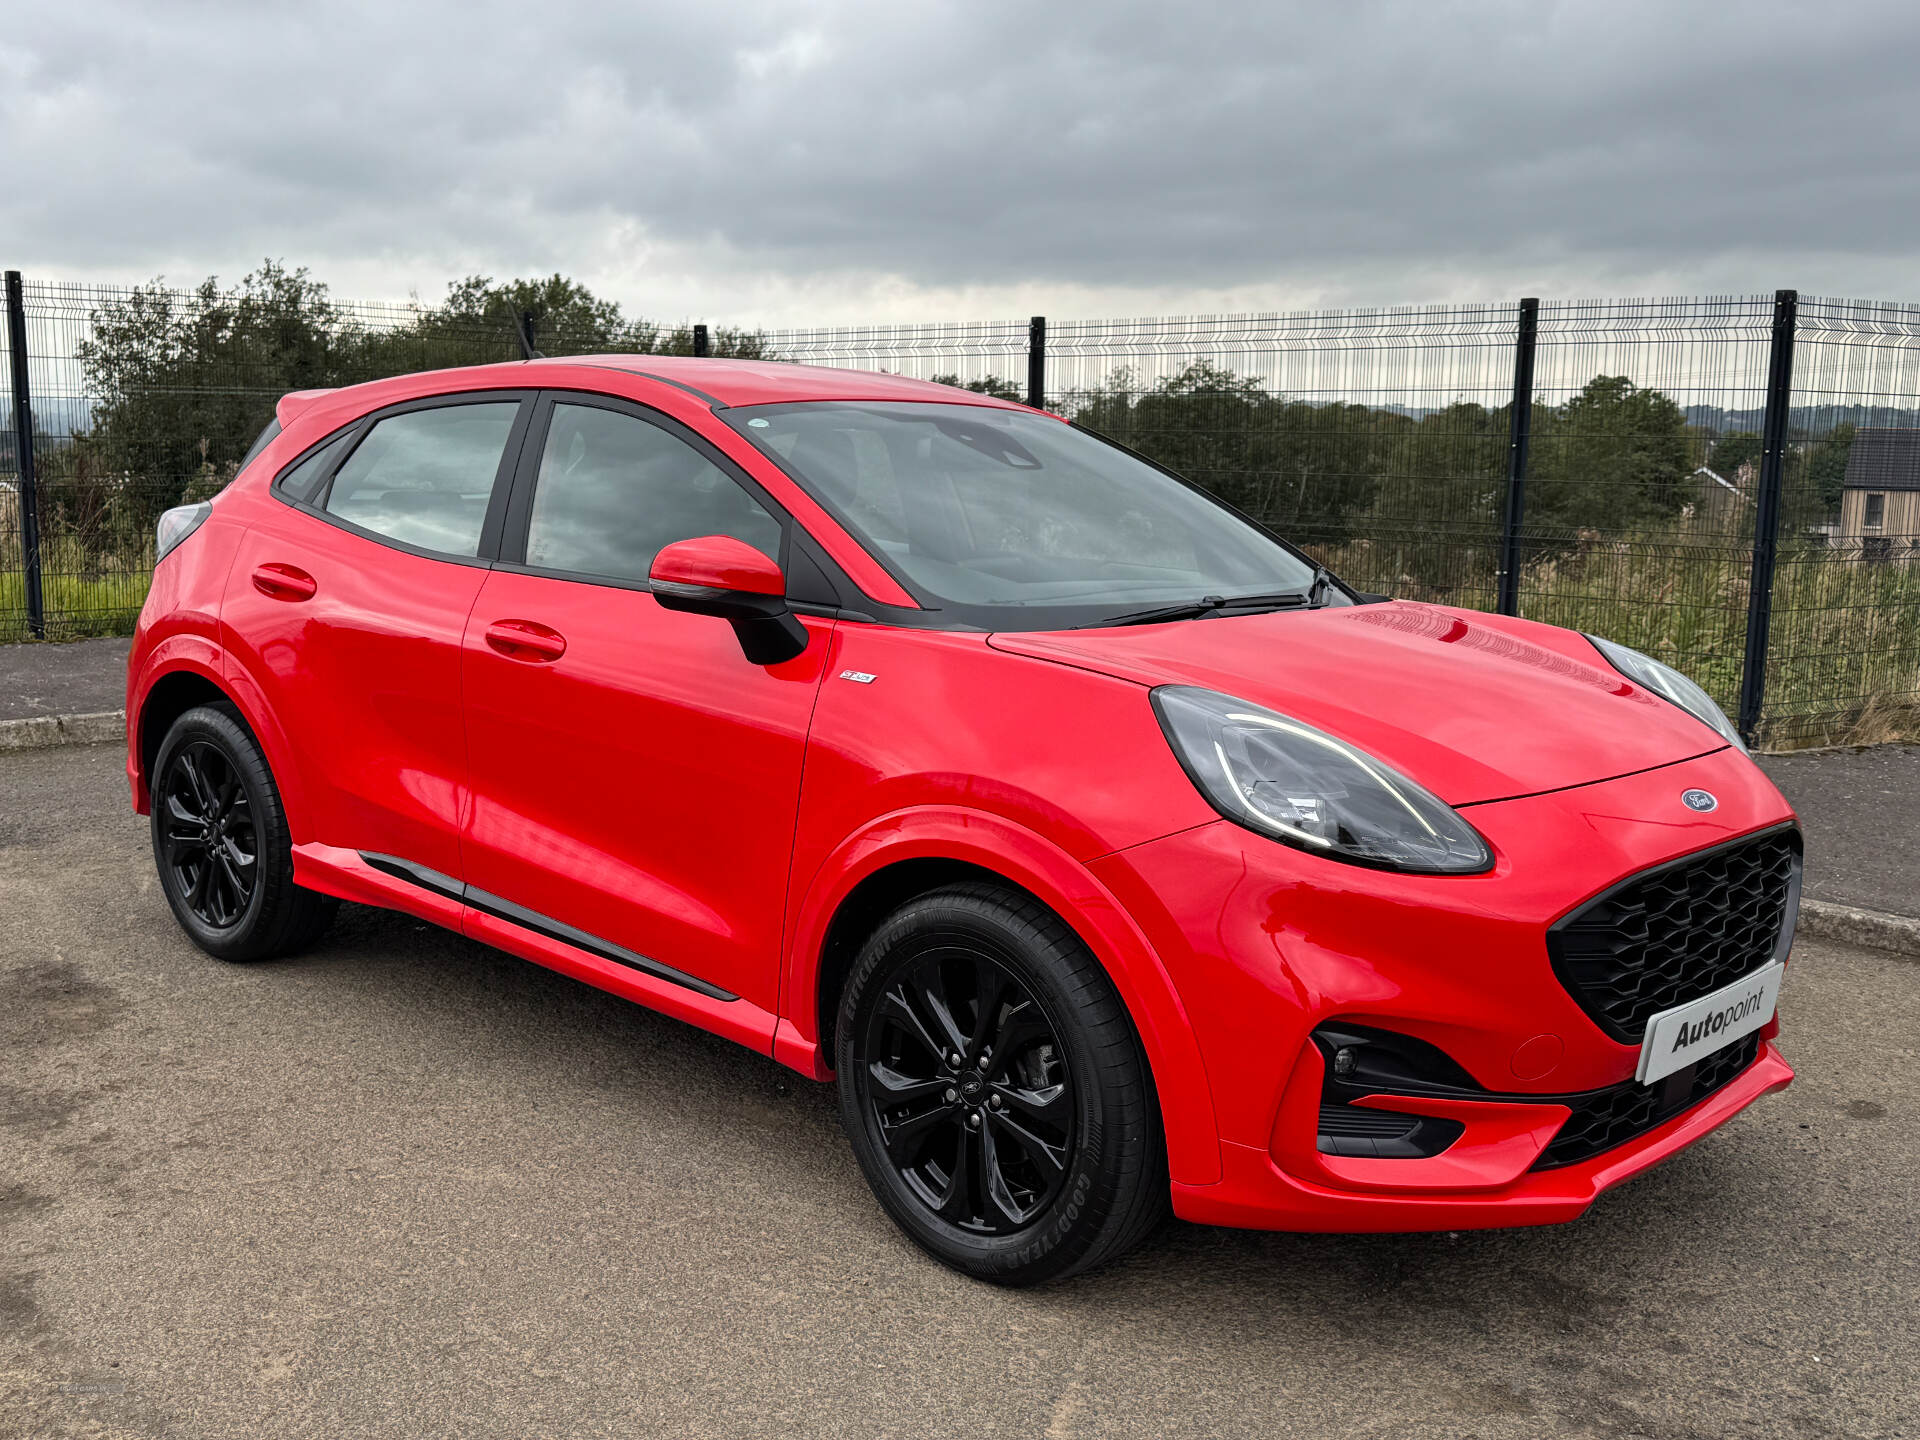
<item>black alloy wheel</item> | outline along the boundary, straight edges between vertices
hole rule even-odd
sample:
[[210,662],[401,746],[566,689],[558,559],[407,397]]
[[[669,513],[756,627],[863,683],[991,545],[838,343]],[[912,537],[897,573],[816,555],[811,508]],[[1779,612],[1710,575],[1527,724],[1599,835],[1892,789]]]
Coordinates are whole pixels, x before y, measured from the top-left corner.
[[936,1259],[976,1278],[1015,1287],[1056,1281],[1118,1257],[1148,1235],[1168,1209],[1169,1183],[1157,1098],[1138,1035],[1105,969],[1070,927],[1035,897],[986,879],[959,883],[911,898],[872,931],[855,957],[838,1005],[834,1050],[843,1123],[876,1199],[906,1234]]
[[278,789],[259,743],[230,703],[195,706],[176,719],[159,742],[150,771],[151,840],[162,889],[179,925],[200,948],[225,961],[253,961],[293,953],[312,943],[328,928],[339,902],[295,884],[291,836]]
[[174,888],[187,908],[210,929],[231,929],[246,913],[258,885],[260,834],[249,796],[231,759],[210,741],[199,740],[173,750],[156,800],[161,810],[162,863],[170,869]]
[[1054,1026],[1029,990],[994,958],[960,940],[930,946],[907,971],[896,976],[867,1016],[858,1084],[895,1172],[929,1209],[963,1231],[1004,1236],[1026,1227],[1061,1190],[1075,1131],[1072,1086]]

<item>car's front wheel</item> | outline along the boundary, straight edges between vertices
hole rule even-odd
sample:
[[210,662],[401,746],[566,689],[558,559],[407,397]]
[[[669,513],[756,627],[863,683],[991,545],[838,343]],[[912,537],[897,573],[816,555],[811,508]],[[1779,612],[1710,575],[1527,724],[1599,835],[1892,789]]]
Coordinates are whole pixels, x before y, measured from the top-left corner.
[[1138,1243],[1165,1214],[1168,1192],[1164,1142],[1149,1070],[1127,1013],[1101,966],[1071,929],[1034,898],[986,884],[962,884],[917,897],[879,926],[857,956],[837,1017],[836,1050],[842,1116],[863,1169],[883,1207],[911,1238],[944,1263],[983,1280],[1028,1286],[1065,1277],[1115,1258]]
[[292,953],[315,941],[332,920],[338,901],[294,884],[290,834],[275,782],[257,741],[229,706],[209,705],[188,710],[175,721],[161,742],[151,776],[151,825],[153,849],[162,889],[179,924],[204,951],[227,961],[252,961]]

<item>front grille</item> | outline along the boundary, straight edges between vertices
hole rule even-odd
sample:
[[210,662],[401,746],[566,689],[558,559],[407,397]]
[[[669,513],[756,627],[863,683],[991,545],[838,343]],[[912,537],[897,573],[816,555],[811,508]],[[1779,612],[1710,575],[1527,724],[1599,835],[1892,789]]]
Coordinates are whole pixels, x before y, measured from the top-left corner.
[[1612,1038],[1638,1045],[1651,1016],[1714,992],[1769,961],[1775,954],[1797,898],[1801,848],[1798,829],[1786,827],[1677,860],[1633,876],[1555,924],[1548,933],[1548,949],[1557,977],[1584,1011]]
[[1626,1084],[1577,1096],[1557,1097],[1573,1113],[1531,1167],[1536,1172],[1579,1163],[1638,1137],[1712,1095],[1740,1074],[1756,1060],[1761,1037],[1755,1033],[1679,1072],[1651,1085]]

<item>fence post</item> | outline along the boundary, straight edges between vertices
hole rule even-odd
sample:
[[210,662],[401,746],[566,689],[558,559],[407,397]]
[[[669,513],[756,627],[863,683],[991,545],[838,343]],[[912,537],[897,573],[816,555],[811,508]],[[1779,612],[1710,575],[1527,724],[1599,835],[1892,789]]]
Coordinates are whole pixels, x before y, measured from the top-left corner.
[[1045,355],[1046,321],[1045,316],[1035,316],[1030,319],[1029,334],[1027,405],[1037,409],[1045,408]]
[[33,415],[29,384],[29,363],[21,272],[10,270],[5,273],[6,308],[14,409],[15,453],[25,596],[29,633],[36,639],[45,639],[45,624],[38,517]]
[[695,357],[708,357],[710,353],[709,331],[707,324],[695,324],[692,328],[692,352]]
[[1764,709],[1774,579],[1777,558],[1786,446],[1788,442],[1795,334],[1797,325],[1797,290],[1783,289],[1776,292],[1762,441],[1763,447],[1757,485],[1746,638],[1737,726],[1743,738],[1751,743]]
[[1539,302],[1536,296],[1519,301],[1516,336],[1514,380],[1510,410],[1510,435],[1501,558],[1498,576],[1497,613],[1517,616],[1521,573],[1520,537],[1524,518],[1525,483],[1529,457],[1534,370]]

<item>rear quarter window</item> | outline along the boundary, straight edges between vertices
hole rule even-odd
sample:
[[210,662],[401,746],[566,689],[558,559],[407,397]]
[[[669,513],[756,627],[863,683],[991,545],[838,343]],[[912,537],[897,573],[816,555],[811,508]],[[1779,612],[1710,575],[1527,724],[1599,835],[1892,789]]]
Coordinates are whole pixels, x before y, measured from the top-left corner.
[[320,506],[326,513],[366,530],[418,548],[458,557],[476,556],[500,462],[520,406],[517,401],[473,403],[403,412],[377,421],[334,475]]

